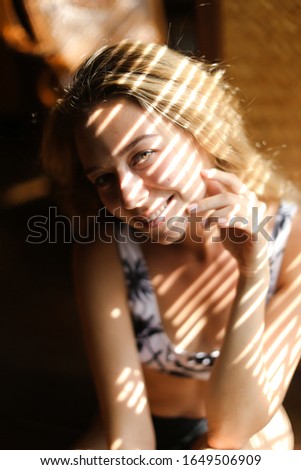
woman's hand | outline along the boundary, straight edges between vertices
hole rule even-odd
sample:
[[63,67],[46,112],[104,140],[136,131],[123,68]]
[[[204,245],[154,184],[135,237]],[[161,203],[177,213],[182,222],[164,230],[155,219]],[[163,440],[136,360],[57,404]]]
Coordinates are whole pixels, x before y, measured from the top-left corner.
[[[192,213],[198,217],[202,216],[202,220],[200,219],[205,231],[210,231],[211,225],[217,225],[219,229],[219,236],[212,236],[212,242],[222,242],[226,249],[230,251],[232,255],[237,261],[241,273],[248,276],[258,272],[267,262],[267,253],[268,241],[270,237],[265,227],[271,218],[266,215],[266,205],[258,200],[255,193],[249,190],[247,186],[239,180],[236,175],[216,169],[202,170],[201,175],[206,181],[207,185],[207,192],[206,197],[197,202],[197,210]],[[195,203],[193,207],[195,210]]]

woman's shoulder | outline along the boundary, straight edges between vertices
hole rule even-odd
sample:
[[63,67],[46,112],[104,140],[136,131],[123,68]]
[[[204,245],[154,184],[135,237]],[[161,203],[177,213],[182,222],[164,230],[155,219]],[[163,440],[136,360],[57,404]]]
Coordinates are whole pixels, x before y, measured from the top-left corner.
[[115,273],[119,268],[121,264],[119,254],[118,256],[117,243],[114,227],[109,225],[103,227],[99,227],[95,230],[93,238],[87,243],[81,243],[75,242],[73,245],[73,264],[75,272],[84,270],[89,272],[90,274],[94,273],[99,276],[102,274],[108,276],[114,276]]

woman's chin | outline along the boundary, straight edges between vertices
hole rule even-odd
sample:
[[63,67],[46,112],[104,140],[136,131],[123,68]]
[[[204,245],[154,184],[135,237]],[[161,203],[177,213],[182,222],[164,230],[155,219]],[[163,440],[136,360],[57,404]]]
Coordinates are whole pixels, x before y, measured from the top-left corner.
[[184,239],[185,239],[188,222],[186,217],[180,217],[181,221],[177,220],[176,221],[171,219],[167,222],[163,222],[155,227],[150,227],[148,234],[151,242],[165,245],[169,245],[175,243],[180,243]]

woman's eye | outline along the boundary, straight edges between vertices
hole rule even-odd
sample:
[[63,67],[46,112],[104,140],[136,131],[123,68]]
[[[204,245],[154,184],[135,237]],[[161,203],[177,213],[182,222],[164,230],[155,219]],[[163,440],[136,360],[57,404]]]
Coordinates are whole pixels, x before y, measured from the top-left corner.
[[102,189],[111,186],[115,181],[115,175],[112,173],[106,173],[108,174],[103,174],[97,177],[94,182],[97,187]]
[[147,151],[140,152],[133,157],[132,160],[132,165],[138,165],[147,161],[155,152],[154,150],[145,150]]

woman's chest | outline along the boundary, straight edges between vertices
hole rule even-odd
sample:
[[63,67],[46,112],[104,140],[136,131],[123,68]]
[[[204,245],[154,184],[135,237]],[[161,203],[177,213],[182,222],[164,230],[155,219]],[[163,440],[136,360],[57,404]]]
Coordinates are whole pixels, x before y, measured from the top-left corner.
[[165,331],[172,343],[182,349],[193,352],[200,351],[205,351],[209,352],[220,348],[222,343],[228,318],[236,291],[236,286],[238,275],[235,261],[224,251],[219,257],[205,261],[190,255],[176,257],[176,252],[164,253],[158,249],[157,254],[153,253],[151,257],[146,253],[149,275],[156,296],[162,323]]

